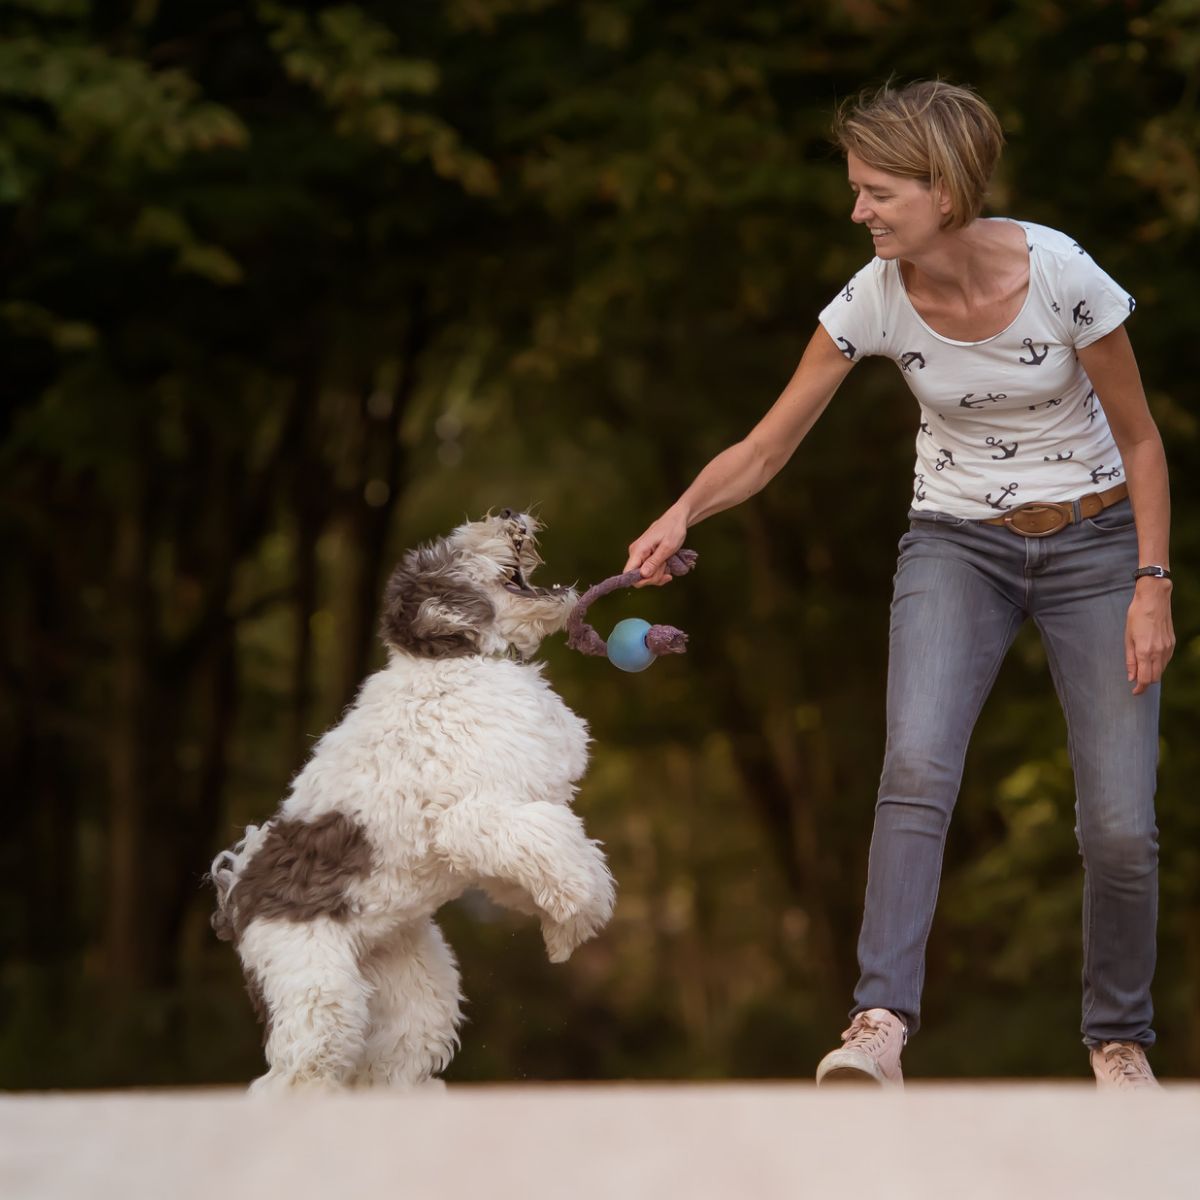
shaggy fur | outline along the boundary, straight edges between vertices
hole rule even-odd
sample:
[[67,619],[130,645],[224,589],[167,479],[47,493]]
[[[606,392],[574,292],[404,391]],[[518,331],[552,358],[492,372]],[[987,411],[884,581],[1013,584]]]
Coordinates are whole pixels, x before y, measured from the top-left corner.
[[390,652],[388,665],[365,681],[342,722],[323,736],[275,816],[216,857],[210,874],[218,895],[213,927],[235,945],[264,1028],[268,1071],[251,1086],[260,1093],[304,1085],[417,1085],[445,1069],[456,1047],[461,997],[456,963],[432,917],[441,905],[477,885],[499,904],[539,917],[549,958],[559,963],[609,921],[615,890],[602,853],[569,805],[587,762],[587,726],[563,704],[528,658],[547,635],[562,628],[577,598],[572,590],[533,588],[537,524],[530,516],[505,510],[406,554],[387,585],[381,631]]

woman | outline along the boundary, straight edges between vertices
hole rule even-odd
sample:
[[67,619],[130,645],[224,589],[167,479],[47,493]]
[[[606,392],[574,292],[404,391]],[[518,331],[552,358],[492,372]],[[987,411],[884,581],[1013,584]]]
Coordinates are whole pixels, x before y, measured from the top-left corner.
[[1082,1034],[1099,1087],[1156,1087],[1144,1050],[1154,1042],[1150,988],[1155,959],[1157,848],[1154,808],[1159,681],[1173,650],[1168,549],[1169,499],[1165,458],[1124,326],[1135,302],[1066,235],[1039,225],[978,216],[1004,137],[995,115],[974,92],[939,82],[923,82],[863,98],[839,112],[834,128],[856,199],[851,219],[869,231],[876,255],[827,306],[789,384],[756,428],[709,463],[678,501],[630,546],[627,568],[641,567],[644,586],[669,582],[662,566],[692,525],[757,493],[782,468],[857,360],[872,354],[893,358],[921,406],[910,529],[902,538],[891,614],[886,753],[876,811],[858,956],[861,972],[842,1045],[821,1060],[817,1081],[860,1080],[901,1086],[900,1050],[918,1026],[925,948],[936,902],[944,842],[970,732],[1021,621],[1032,616],[1040,631],[1066,717],[1077,792],[1077,833],[1085,870]]

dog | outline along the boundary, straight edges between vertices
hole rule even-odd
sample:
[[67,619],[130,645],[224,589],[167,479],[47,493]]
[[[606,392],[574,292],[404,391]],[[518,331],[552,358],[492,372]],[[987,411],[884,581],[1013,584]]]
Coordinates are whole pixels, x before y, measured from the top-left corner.
[[366,679],[343,719],[320,739],[275,815],[216,857],[209,876],[218,896],[212,923],[219,937],[234,942],[263,1031],[268,1071],[250,1086],[255,1094],[304,1087],[388,1086],[408,1089],[435,1079],[457,1050],[462,998],[456,961],[432,916],[442,905],[475,886],[501,906],[539,917],[548,958],[560,963],[610,920],[616,889],[599,843],[589,838],[570,804],[587,766],[588,728],[553,691],[531,658],[544,638],[562,628],[578,598],[573,588],[533,586],[539,525],[531,515],[504,509],[406,553],[386,584],[380,629],[388,664]]

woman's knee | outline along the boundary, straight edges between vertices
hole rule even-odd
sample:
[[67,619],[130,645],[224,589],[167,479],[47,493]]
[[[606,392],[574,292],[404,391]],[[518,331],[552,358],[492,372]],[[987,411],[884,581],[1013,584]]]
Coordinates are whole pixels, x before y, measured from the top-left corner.
[[1158,865],[1158,829],[1152,821],[1148,824],[1114,824],[1086,827],[1076,830],[1081,856],[1088,871],[1101,874],[1107,878],[1126,879],[1139,878],[1154,872]]
[[961,764],[949,762],[932,753],[928,741],[915,740],[889,744],[881,777],[878,800],[880,806],[900,806],[925,815],[929,822],[943,825],[948,823],[961,781]]

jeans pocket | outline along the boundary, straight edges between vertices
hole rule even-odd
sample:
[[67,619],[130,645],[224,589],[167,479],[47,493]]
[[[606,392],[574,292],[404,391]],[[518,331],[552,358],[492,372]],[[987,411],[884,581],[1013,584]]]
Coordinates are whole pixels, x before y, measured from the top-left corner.
[[1130,501],[1126,498],[1098,513],[1094,517],[1085,518],[1083,524],[1099,531],[1114,533],[1135,529],[1135,519]]

